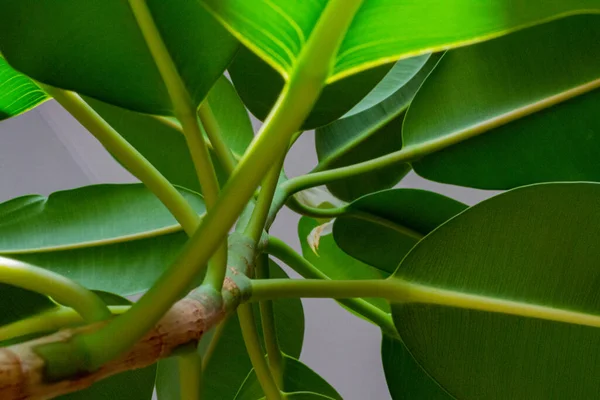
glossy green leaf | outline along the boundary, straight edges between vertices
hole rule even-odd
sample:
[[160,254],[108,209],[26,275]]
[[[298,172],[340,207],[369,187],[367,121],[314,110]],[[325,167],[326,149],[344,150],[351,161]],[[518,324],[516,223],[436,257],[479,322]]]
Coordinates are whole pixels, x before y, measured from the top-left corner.
[[[298,234],[302,249],[302,255],[318,269],[331,279],[343,280],[348,279],[381,279],[387,277],[389,273],[379,270],[352,257],[339,248],[331,234],[321,236],[318,245],[317,254],[312,250],[307,239],[315,228],[321,224],[313,218],[306,217],[302,217],[299,222],[298,227]],[[365,299],[384,311],[389,312],[389,307],[386,301],[379,299]]]
[[[423,368],[454,396],[462,400],[479,399],[593,399],[600,389],[600,381],[594,378],[600,373],[600,356],[593,349],[600,346],[600,328],[576,324],[588,317],[590,325],[597,326],[600,314],[600,298],[598,294],[600,248],[596,242],[600,216],[600,183],[556,183],[527,186],[501,194],[468,209],[438,228],[413,248],[400,265],[394,276],[412,285],[411,297],[422,301],[393,304],[392,309],[395,324],[405,344]],[[561,312],[574,316],[570,323],[560,322]],[[517,316],[528,308],[530,317]],[[458,307],[442,306],[451,301]],[[480,310],[464,308],[478,305]],[[434,297],[441,300],[432,305]],[[536,318],[543,315],[548,319]]]
[[[440,59],[440,54],[429,55],[398,61],[392,72],[399,70],[392,81],[397,84],[395,92],[372,107],[352,116],[341,119],[316,130],[315,141],[319,163],[314,171],[320,171],[350,165],[388,154],[402,149],[402,126],[406,110],[419,87]],[[392,187],[400,181],[410,169],[409,164],[397,164],[375,171],[330,183],[327,188],[338,197],[350,201],[368,193]],[[386,90],[390,83],[382,81],[385,87],[382,91]],[[378,97],[379,93],[370,97]]]
[[38,85],[29,78],[11,68],[0,54],[0,121],[26,112],[45,102],[49,97]]
[[[313,392],[334,399],[342,399],[335,389],[330,385],[319,375],[307,366],[296,359],[288,356],[284,356],[283,381],[283,386],[282,390],[285,392]],[[263,398],[264,394],[254,372],[255,371],[251,371],[236,396],[234,400],[253,400]]]
[[[187,239],[177,222],[155,196],[140,184],[125,185],[98,185],[58,192],[47,197],[32,195],[11,200],[0,205],[0,254],[44,267],[74,279],[88,288],[109,291],[123,295],[133,294],[147,289],[175,257]],[[181,193],[193,206],[199,214],[204,212],[204,204],[197,194],[181,189]]]
[[[230,75],[241,97],[248,108],[257,119],[264,120],[275,103],[284,85],[285,80],[279,73],[263,60],[246,48],[241,48],[229,69]],[[313,109],[303,124],[302,129],[306,130],[325,125],[337,119],[349,111],[375,87],[391,68],[391,64],[372,69],[325,86]]]
[[416,172],[427,179],[485,189],[505,189],[532,183],[554,181],[600,181],[600,172],[597,161],[597,150],[600,146],[600,120],[597,112],[600,107],[600,53],[592,44],[600,42],[600,16],[577,16],[535,27],[484,43],[447,53],[419,91],[407,114],[404,126],[405,146],[441,150],[412,163]]
[[[84,2],[73,0],[50,2],[31,0],[11,0],[3,2],[0,17],[0,50],[14,68],[44,83],[71,90],[129,109],[155,114],[171,115],[172,107],[164,85],[128,3],[124,1],[89,0]],[[226,68],[238,47],[237,41],[195,0],[175,0],[171,1],[149,0],[148,4],[156,24],[194,102],[199,105],[213,84]]]
[[429,53],[396,62],[383,79],[355,106],[341,118],[346,118],[362,112],[376,106],[391,96],[410,81],[424,66],[430,57]]
[[[597,0],[532,0],[525,2],[518,0],[479,1],[465,0],[422,0],[416,1],[371,0],[363,2],[340,47],[330,81],[338,80],[348,75],[379,65],[420,54],[464,45],[498,36],[514,30],[566,15],[581,13],[596,13],[600,11],[600,5]],[[286,78],[328,1],[323,0],[290,2],[286,0],[201,0],[233,34]]]
[[391,273],[395,271],[399,263],[415,244],[434,229],[467,208],[465,204],[436,193],[417,189],[392,189],[367,195],[355,201],[348,206],[348,215],[341,216],[336,219],[333,226],[333,236],[337,245],[345,252],[351,256],[381,270]]
[[438,385],[417,363],[401,341],[387,336],[383,333],[381,347],[382,361],[388,387],[391,396],[393,400],[414,400],[418,399],[437,400],[450,400],[454,398]]
[[[176,122],[130,111],[89,98],[85,98],[87,102],[116,130],[143,155],[172,183],[200,193],[200,187],[193,163],[185,139]],[[221,77],[209,93],[207,100],[218,122],[222,132],[221,136],[236,157],[240,157],[253,139],[253,131],[248,114],[232,85],[225,77]],[[224,185],[227,175],[211,150],[211,154],[220,182]]]
[[[204,376],[204,399],[233,399],[251,370],[252,366],[246,351],[237,316],[233,314],[227,321],[223,332],[211,358]],[[282,350],[296,358],[300,356],[304,335],[304,314],[300,299],[281,299],[274,302],[274,306],[278,339]],[[159,400],[179,400],[179,376],[177,372],[177,361],[173,359],[159,361],[159,371],[157,377],[157,392]],[[274,278],[287,278],[285,272],[273,262],[270,262],[270,276]],[[262,333],[260,321],[257,321],[260,335]],[[257,314],[258,308],[254,308]]]

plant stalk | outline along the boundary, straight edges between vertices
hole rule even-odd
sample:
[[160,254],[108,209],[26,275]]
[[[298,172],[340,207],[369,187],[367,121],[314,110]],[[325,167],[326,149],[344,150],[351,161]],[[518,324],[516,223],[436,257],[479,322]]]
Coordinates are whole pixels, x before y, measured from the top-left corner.
[[90,132],[121,164],[155,194],[181,225],[185,232],[191,235],[196,229],[201,219],[181,194],[154,166],[105,121],[77,94],[45,85],[42,85],[43,89],[54,98]]
[[241,304],[237,310],[243,337],[249,357],[250,357],[255,373],[265,395],[267,400],[282,400],[282,394],[277,386],[264,356],[260,343],[251,304]]
[[223,139],[222,132],[218,121],[213,112],[208,99],[205,99],[198,109],[198,115],[208,137],[213,145],[213,147],[218,158],[228,175],[232,174],[237,163],[231,151]]
[[199,354],[195,351],[195,345],[192,345],[193,350],[178,356],[178,364],[180,380],[180,400],[201,400],[202,396],[202,380],[203,376],[202,371],[202,359]]
[[110,318],[112,315],[105,303],[93,292],[73,281],[61,275],[39,267],[4,257],[0,257],[0,282],[19,287],[52,297],[58,302],[72,308],[78,312],[85,321],[89,323],[102,321]]

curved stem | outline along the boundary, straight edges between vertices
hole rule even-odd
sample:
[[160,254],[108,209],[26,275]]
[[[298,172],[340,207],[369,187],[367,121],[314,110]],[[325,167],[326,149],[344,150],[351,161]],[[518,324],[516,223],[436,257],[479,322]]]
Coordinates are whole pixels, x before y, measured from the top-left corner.
[[[272,255],[285,263],[305,278],[312,279],[331,280],[328,276],[318,269],[307,260],[292,249],[291,247],[281,240],[270,235],[266,249],[267,253]],[[353,298],[351,299],[339,299],[338,302],[349,309],[358,313],[373,323],[377,325],[385,332],[393,337],[398,336],[390,315],[363,299]]]
[[344,206],[332,208],[319,208],[310,206],[303,203],[299,201],[296,197],[292,195],[287,200],[286,204],[291,210],[303,215],[315,218],[335,218],[342,215],[346,214],[348,211],[347,206]]
[[261,189],[258,198],[247,226],[244,231],[245,235],[251,238],[257,243],[266,227],[267,220],[271,209],[281,170],[285,157],[283,155],[269,171],[263,181]]
[[[32,334],[49,332],[84,323],[85,321],[78,312],[71,308],[61,306],[21,320],[0,327],[0,341],[3,341]],[[127,311],[131,306],[107,306],[112,316],[118,315]]]
[[[273,305],[273,301],[261,301],[259,305],[265,345],[270,368],[276,383],[279,388],[283,387],[284,362],[282,353],[279,344],[277,335],[276,324]],[[257,277],[261,279],[269,279],[269,262],[267,254],[261,254],[258,258],[256,263],[257,271]]]
[[202,360],[202,369],[206,370],[222,336],[224,332],[227,322],[228,324],[229,318],[227,317],[218,324],[207,348],[203,355]]
[[194,351],[187,352],[178,356],[178,365],[180,381],[180,400],[200,400],[202,391],[202,359],[196,351],[194,346]]
[[96,322],[106,320],[112,316],[106,305],[96,294],[75,282],[63,276],[42,268],[0,256],[0,282],[19,287],[52,297],[58,302],[73,308],[88,322]]
[[[130,5],[137,22],[168,91],[174,110],[175,115],[181,124],[203,193],[208,211],[213,207],[217,200],[219,192],[219,186],[214,169],[196,112],[196,107],[158,30],[145,0],[129,0]],[[226,240],[209,262],[209,267],[205,281],[213,286],[217,292],[221,289],[226,272],[227,254]]]
[[228,175],[232,174],[237,163],[231,151],[223,139],[221,129],[217,120],[210,106],[208,99],[207,99],[199,106],[198,113],[200,120],[206,131],[207,135],[211,142],[218,158]]
[[[80,335],[77,345],[64,344],[64,351],[72,351],[85,359],[85,368],[93,369],[117,357],[137,342],[184,293],[189,287],[189,282],[196,276],[222,243],[261,181],[274,162],[286,152],[292,135],[297,132],[317,99],[331,68],[331,62],[361,0],[330,0],[311,35],[291,76],[274,108],[222,191],[216,204],[206,215],[183,251],[147,293],[125,314],[111,321],[96,332]],[[53,376],[68,375],[72,371],[50,357],[47,361],[48,370],[53,370]]]
[[237,310],[243,337],[249,357],[250,357],[255,373],[265,395],[268,400],[282,400],[282,395],[274,380],[263,353],[260,343],[253,315],[252,305],[246,303],[239,306]]
[[198,226],[200,219],[198,215],[181,194],[153,165],[105,121],[77,94],[48,86],[43,84],[43,89],[53,97],[91,133],[123,166],[143,183],[149,190],[153,192],[168,209],[188,234],[192,234]]

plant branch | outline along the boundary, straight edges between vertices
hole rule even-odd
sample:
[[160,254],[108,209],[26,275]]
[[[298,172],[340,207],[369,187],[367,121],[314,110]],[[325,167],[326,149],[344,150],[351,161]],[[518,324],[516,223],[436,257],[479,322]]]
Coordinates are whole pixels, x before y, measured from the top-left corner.
[[198,113],[200,120],[206,131],[206,133],[212,144],[218,158],[228,175],[232,174],[237,163],[231,151],[223,139],[222,132],[218,121],[213,112],[208,99],[205,99],[198,109]]
[[[196,113],[196,107],[158,30],[145,0],[129,0],[130,6],[167,89],[174,109],[174,114],[181,124],[202,190],[208,211],[213,207],[218,198],[219,188],[215,172]],[[226,240],[209,262],[209,267],[205,281],[213,286],[219,292],[226,273],[226,263],[227,247]]]
[[[266,252],[279,259],[289,266],[306,279],[312,279],[331,280],[328,276],[318,269],[307,260],[296,252],[286,243],[275,237],[269,236],[268,244],[266,248]],[[362,316],[378,326],[389,335],[396,337],[397,333],[390,315],[363,299],[357,298],[351,298],[349,299],[338,299],[339,303]]]
[[187,233],[191,235],[196,229],[200,220],[199,216],[181,194],[149,161],[121,136],[84,101],[76,94],[42,84],[43,89],[54,98],[90,132],[124,167],[136,177],[158,197],[161,202],[165,205]]
[[[28,335],[55,331],[69,327],[83,324],[85,321],[79,313],[72,308],[60,306],[55,308],[9,324],[0,327],[0,341],[4,341]],[[122,314],[128,310],[131,306],[108,306],[109,311],[113,316]]]
[[347,206],[336,207],[330,208],[321,208],[313,207],[303,203],[297,199],[293,194],[292,196],[288,197],[286,204],[291,210],[296,212],[299,214],[315,218],[334,218],[343,215],[349,212]]
[[178,365],[180,380],[180,400],[200,400],[202,397],[202,380],[203,376],[202,371],[202,359],[196,351],[195,343],[192,343],[193,350],[178,356]]
[[256,375],[265,395],[268,400],[282,400],[282,395],[275,382],[265,358],[260,344],[251,304],[243,304],[238,307],[238,314],[243,338]]
[[265,230],[269,213],[272,207],[273,200],[279,179],[285,156],[282,156],[268,172],[263,181],[261,189],[256,203],[247,226],[244,231],[247,236],[251,238],[256,242],[260,239],[264,230]]
[[[272,301],[261,301],[259,304],[265,347],[267,351],[267,355],[271,372],[276,383],[279,388],[283,388],[283,382],[284,362],[282,353],[279,344],[277,335],[275,315]],[[267,254],[261,254],[257,259],[257,277],[260,279],[269,279],[269,262]]]
[[4,257],[0,257],[0,282],[33,291],[51,297],[60,303],[71,307],[79,313],[87,322],[96,322],[106,320],[112,316],[106,305],[96,294],[75,282],[61,275],[45,269]]

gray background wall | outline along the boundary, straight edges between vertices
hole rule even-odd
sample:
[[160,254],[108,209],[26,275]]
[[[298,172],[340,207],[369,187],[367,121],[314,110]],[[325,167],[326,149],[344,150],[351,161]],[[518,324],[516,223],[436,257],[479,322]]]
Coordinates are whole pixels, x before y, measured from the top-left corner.
[[[47,195],[54,191],[101,183],[124,183],[137,181],[113,160],[93,137],[53,100],[24,115],[0,123],[0,202],[18,196],[33,193]],[[368,399],[386,400],[390,398],[386,385],[380,358],[380,333],[376,327],[355,317],[341,308],[333,300],[319,299],[303,300],[306,317],[305,343],[301,359],[331,383],[345,399],[352,400]],[[314,148],[314,134],[308,131],[296,142],[285,164],[288,177],[308,172],[316,163]],[[460,188],[424,181],[412,173],[402,181],[399,187],[414,187],[440,192],[469,204],[474,204],[490,196],[490,192]],[[299,240],[295,231],[299,217],[285,208],[280,214],[271,231],[299,250]],[[293,277],[299,276],[290,271]]]

